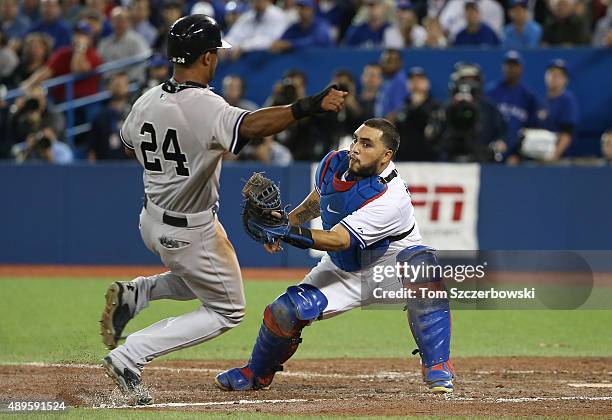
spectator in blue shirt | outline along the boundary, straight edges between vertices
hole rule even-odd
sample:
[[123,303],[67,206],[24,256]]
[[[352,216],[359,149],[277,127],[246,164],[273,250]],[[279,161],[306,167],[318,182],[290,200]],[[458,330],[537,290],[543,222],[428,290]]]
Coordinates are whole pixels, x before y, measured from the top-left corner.
[[298,12],[298,21],[287,28],[279,40],[275,41],[270,48],[271,52],[278,53],[293,49],[301,49],[311,47],[328,47],[332,45],[331,30],[330,26],[322,18],[316,17],[315,12],[316,6],[313,0],[297,0],[296,4]]
[[366,4],[367,8],[367,18],[366,22],[356,25],[354,24],[349,27],[345,35],[345,44],[349,46],[362,47],[377,47],[382,45],[385,29],[391,25],[386,19],[386,8],[383,0],[367,0]]
[[510,4],[509,15],[512,22],[504,28],[504,39],[502,43],[502,47],[514,49],[537,48],[540,44],[542,33],[542,27],[536,22],[531,19],[529,13],[527,0],[512,0]]
[[41,14],[41,20],[30,28],[30,33],[37,32],[47,33],[54,41],[53,46],[53,50],[71,45],[72,33],[70,26],[67,21],[61,18],[61,9],[58,0],[42,0],[40,8]]
[[515,155],[518,142],[519,130],[526,127],[533,127],[537,126],[537,122],[538,102],[536,97],[521,81],[523,69],[522,59],[519,53],[511,50],[505,54],[502,68],[504,76],[504,78],[496,83],[487,91],[487,95],[497,106],[504,118],[508,126],[508,133],[505,156]]
[[490,26],[483,22],[482,23],[478,4],[474,1],[469,1],[465,3],[464,9],[467,26],[456,35],[454,42],[454,46],[495,46],[499,45],[499,39],[495,32]]
[[2,0],[0,3],[0,15],[1,29],[7,39],[16,38],[22,38],[27,32],[31,24],[31,23],[28,17],[19,13],[19,6],[17,0]]
[[332,29],[332,38],[334,42],[340,40],[350,25],[355,12],[352,1],[350,0],[323,0],[318,3],[317,15],[329,23]]
[[384,79],[375,103],[375,116],[385,118],[393,122],[395,121],[397,112],[401,109],[408,94],[406,80],[406,74],[404,70],[400,50],[388,49],[381,54],[380,63],[383,73]]
[[21,0],[20,3],[20,14],[24,15],[29,19],[31,23],[37,22],[40,18],[40,7],[39,0]]
[[579,121],[579,108],[578,103],[573,93],[567,89],[569,78],[567,67],[564,61],[560,59],[556,59],[549,63],[545,76],[545,81],[547,89],[547,95],[545,99],[543,108],[538,113],[538,117],[540,121],[540,127],[558,134],[558,138],[556,150],[552,160],[557,160],[564,156],[571,143],[577,125]]

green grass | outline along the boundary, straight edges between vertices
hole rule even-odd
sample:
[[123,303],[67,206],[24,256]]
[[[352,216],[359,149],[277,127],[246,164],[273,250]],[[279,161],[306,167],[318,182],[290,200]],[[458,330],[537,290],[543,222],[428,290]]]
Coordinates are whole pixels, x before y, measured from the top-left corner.
[[[3,299],[0,308],[0,363],[38,362],[66,362],[95,363],[106,353],[98,334],[98,321],[104,302],[103,295],[109,281],[89,278],[69,279],[18,278],[0,280]],[[477,311],[458,310],[453,313],[453,356],[612,356],[612,335],[608,333],[611,313],[606,311]],[[303,335],[304,341],[296,355],[297,358],[393,357],[409,357],[414,345],[407,326],[404,312],[396,310],[355,310],[347,314],[307,327]],[[216,339],[198,346],[168,355],[166,359],[247,359],[260,324],[263,307],[287,287],[288,282],[246,282],[245,284],[247,297],[247,316],[241,325]],[[156,301],[129,324],[128,332],[134,331],[165,317],[179,315],[197,307],[198,302]]]

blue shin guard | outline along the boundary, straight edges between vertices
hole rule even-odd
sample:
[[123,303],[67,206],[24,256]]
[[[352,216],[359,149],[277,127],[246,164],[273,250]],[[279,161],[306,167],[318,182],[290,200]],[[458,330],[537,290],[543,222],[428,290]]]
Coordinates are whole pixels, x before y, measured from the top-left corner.
[[235,368],[221,373],[216,377],[215,382],[221,389],[230,390],[263,389],[270,385],[276,372],[282,370],[282,364],[295,353],[301,340],[300,335],[303,328],[320,316],[327,305],[327,298],[316,287],[306,284],[292,286],[264,310],[264,319],[257,338],[248,364],[241,368]]
[[[421,357],[424,379],[430,389],[435,392],[452,392],[454,373],[450,358],[451,323],[449,301],[447,297],[423,298],[417,292],[417,297],[409,299],[407,304],[408,318],[409,325]],[[398,255],[398,261],[410,264],[422,264],[426,266],[434,266],[438,264],[434,251],[430,248],[419,246],[407,248]],[[429,290],[445,290],[442,281],[434,276],[423,276],[410,282],[421,288],[425,288]]]

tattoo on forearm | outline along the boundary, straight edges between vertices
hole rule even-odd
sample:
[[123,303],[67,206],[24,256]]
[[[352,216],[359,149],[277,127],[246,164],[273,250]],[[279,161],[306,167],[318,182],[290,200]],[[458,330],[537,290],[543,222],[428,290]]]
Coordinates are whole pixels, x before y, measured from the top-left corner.
[[320,214],[320,208],[319,203],[314,200],[308,200],[301,205],[292,216],[294,220],[294,224],[300,225],[309,221],[319,216]]

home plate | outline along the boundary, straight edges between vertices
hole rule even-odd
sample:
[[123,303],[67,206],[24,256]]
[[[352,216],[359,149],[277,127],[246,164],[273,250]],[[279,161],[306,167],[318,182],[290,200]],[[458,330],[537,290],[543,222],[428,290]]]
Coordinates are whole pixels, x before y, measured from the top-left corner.
[[567,385],[571,387],[582,388],[612,388],[612,383],[568,383]]

